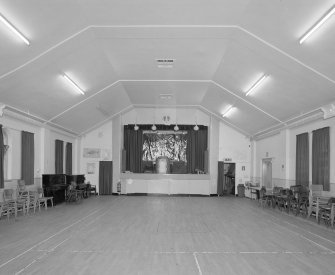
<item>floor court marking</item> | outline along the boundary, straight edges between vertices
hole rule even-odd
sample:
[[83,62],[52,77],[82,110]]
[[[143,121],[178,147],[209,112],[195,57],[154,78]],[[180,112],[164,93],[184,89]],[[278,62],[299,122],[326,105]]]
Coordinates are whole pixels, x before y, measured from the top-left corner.
[[86,219],[90,216],[94,214],[100,210],[101,208],[96,210],[84,217],[64,228],[58,232],[43,240],[39,242],[23,252],[0,265],[0,268],[15,260],[24,255],[38,246],[45,242],[62,233],[68,229],[72,227],[77,224]]
[[48,250],[40,256],[35,259],[30,263],[19,271],[14,274],[17,275],[21,273],[31,266],[35,263],[37,262],[46,256],[50,253],[52,252],[68,240],[70,239],[68,238],[62,241],[54,247],[52,249]]
[[[334,255],[335,251],[332,250],[312,240],[306,237],[298,232],[295,231],[287,228],[280,224],[274,221],[269,221],[272,223],[298,236],[301,238],[302,238],[314,244],[315,245],[331,252],[332,255],[333,253]],[[273,216],[274,218],[278,220],[277,218]]]
[[197,258],[196,253],[195,251],[193,254],[193,257],[195,261],[199,274],[200,275],[202,275],[202,272]]
[[[195,251],[197,252],[189,251],[147,251],[146,254],[163,254],[161,255],[167,254],[165,255],[174,254],[182,254],[193,255],[194,253],[199,255],[214,254],[240,255],[249,254],[261,254],[276,255],[285,254],[316,255],[320,255],[318,254],[327,255],[333,255],[334,253],[330,251],[331,252],[323,251],[304,251],[306,252],[300,251]],[[72,251],[67,251],[67,253],[90,253],[94,254],[95,253],[112,253],[110,254],[117,253],[133,253],[138,252],[140,251],[128,250],[110,250],[112,251],[104,250],[70,250]]]
[[[329,242],[333,244],[335,244],[335,242],[318,234],[312,232],[296,225],[287,221],[283,221],[273,215],[273,214],[268,213],[266,214],[272,217],[278,221],[278,220],[288,224],[301,230],[305,232],[315,236],[319,238]],[[312,223],[308,223],[310,224],[314,226],[316,225]],[[308,221],[302,221],[306,223]]]

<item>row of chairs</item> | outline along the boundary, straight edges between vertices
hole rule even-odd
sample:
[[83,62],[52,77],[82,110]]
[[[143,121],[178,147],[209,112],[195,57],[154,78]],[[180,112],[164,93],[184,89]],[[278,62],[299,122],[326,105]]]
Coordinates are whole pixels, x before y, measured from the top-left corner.
[[259,202],[260,206],[272,206],[273,208],[278,207],[279,210],[284,210],[288,213],[292,212],[296,215],[301,215],[304,217],[308,217],[315,216],[319,224],[322,219],[327,226],[334,226],[335,204],[335,198],[314,197],[310,196],[310,192],[308,188],[304,186],[300,185],[292,186],[289,189],[280,187],[274,187],[271,193],[266,191],[265,187],[262,187],[260,191]]
[[8,220],[10,216],[15,216],[15,219],[20,211],[24,215],[32,211],[36,212],[37,206],[40,212],[42,206],[47,209],[49,200],[53,208],[53,197],[45,197],[43,193],[43,189],[39,187],[36,191],[29,190],[29,191],[24,188],[19,184],[18,189],[15,196],[15,190],[11,189],[3,189],[3,202],[0,202],[0,218],[6,216]]
[[301,215],[306,217],[308,212],[309,194],[309,189],[303,186],[292,186],[291,188],[287,189],[280,187],[274,187],[271,193],[266,191],[265,187],[262,187],[260,191],[260,196],[259,201],[260,205],[265,206],[272,206],[273,208],[278,207],[278,209],[282,211],[284,210],[288,213],[292,212],[296,215]]

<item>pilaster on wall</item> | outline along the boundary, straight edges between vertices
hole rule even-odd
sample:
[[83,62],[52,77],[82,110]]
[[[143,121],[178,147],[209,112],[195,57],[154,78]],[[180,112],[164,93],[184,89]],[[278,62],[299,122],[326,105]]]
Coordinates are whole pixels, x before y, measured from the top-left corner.
[[208,146],[209,150],[209,164],[210,184],[211,182],[210,190],[211,194],[216,194],[217,192],[217,180],[218,172],[219,150],[219,146],[220,126],[220,122],[216,119],[212,117],[211,118],[209,130],[209,142]]
[[123,147],[122,140],[122,132],[121,117],[119,116],[115,116],[112,121],[112,141],[113,139],[112,148],[113,172],[113,193],[117,193],[117,184],[120,180],[121,166],[121,151]]

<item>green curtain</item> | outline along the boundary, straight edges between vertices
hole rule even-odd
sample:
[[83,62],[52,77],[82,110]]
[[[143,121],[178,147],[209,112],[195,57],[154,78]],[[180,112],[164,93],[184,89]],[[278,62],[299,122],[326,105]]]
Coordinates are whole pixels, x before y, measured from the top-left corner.
[[34,183],[34,134],[29,132],[22,131],[22,135],[21,139],[22,143],[21,152],[21,177],[25,182],[26,185],[33,185]]
[[312,185],[323,185],[323,191],[330,191],[330,144],[329,127],[326,127],[313,131],[312,152]]
[[55,140],[55,174],[63,174],[63,143],[65,143],[61,140]]
[[130,171],[136,173],[142,173],[142,165],[143,143],[143,131],[140,129],[136,131],[131,127],[125,126],[124,129],[124,147],[126,158],[126,171]]
[[100,161],[99,164],[99,194],[102,195],[112,195],[113,183],[113,165],[112,161]]
[[308,133],[303,133],[296,136],[296,185],[300,185],[307,186],[309,185],[309,137]]
[[66,171],[64,172],[68,175],[72,175],[72,143],[67,143],[66,146],[66,156],[65,161],[66,159],[65,167],[66,165],[65,169]]
[[4,153],[5,155],[4,148],[4,144],[3,135],[2,126],[0,123],[0,188],[4,188]]

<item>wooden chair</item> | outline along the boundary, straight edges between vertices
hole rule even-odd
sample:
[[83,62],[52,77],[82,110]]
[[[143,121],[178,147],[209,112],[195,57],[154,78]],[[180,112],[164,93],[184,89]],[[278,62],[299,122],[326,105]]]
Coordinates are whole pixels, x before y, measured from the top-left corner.
[[39,212],[41,208],[42,205],[47,211],[48,205],[48,201],[50,201],[51,205],[52,208],[53,206],[53,198],[52,196],[46,197],[44,196],[44,192],[42,187],[38,187],[37,190],[38,197],[37,200],[37,204],[39,208]]
[[319,196],[315,196],[311,195],[309,199],[308,216],[309,219],[312,216],[314,216],[319,223],[319,214],[320,208],[324,207],[328,207],[328,202],[330,198],[329,197]]
[[76,185],[71,183],[67,188],[66,193],[65,199],[67,203],[74,202],[80,203],[83,198],[83,190],[80,190],[76,189]]
[[262,187],[259,192],[259,205],[263,207],[264,209],[264,206],[268,203],[268,199],[266,193],[266,188],[264,187]]
[[327,226],[332,226],[332,228],[334,224],[335,206],[335,198],[331,197],[332,198],[329,198],[327,205],[320,205],[319,207],[318,218],[318,222],[319,224],[321,220],[323,220]]
[[34,213],[36,212],[36,208],[38,204],[38,192],[36,191],[29,191],[28,193],[27,210],[27,214],[28,214],[30,209],[33,209]]
[[89,181],[87,184],[87,191],[90,196],[93,192],[94,195],[97,195],[96,189],[96,185],[91,185]]
[[20,179],[19,181],[18,179],[17,191],[18,197],[24,196],[28,196],[28,192],[26,188],[26,185],[24,180]]
[[3,194],[3,199],[7,206],[10,212],[10,214],[14,214],[16,219],[18,211],[19,212],[22,212],[24,215],[26,212],[26,205],[27,201],[25,197],[20,198],[22,197],[15,198],[14,195],[14,190],[12,189],[4,189]]
[[9,217],[11,213],[7,203],[3,202],[1,202],[0,205],[0,220],[2,216],[7,216],[7,220],[9,220]]

